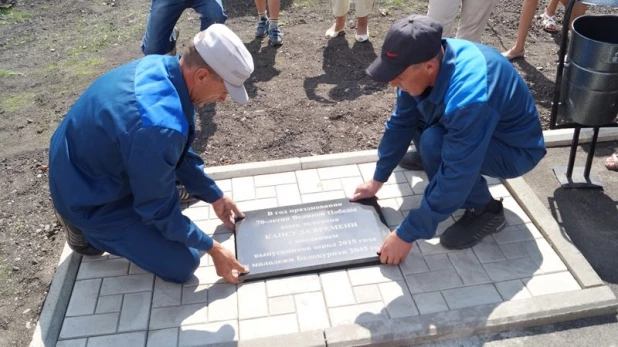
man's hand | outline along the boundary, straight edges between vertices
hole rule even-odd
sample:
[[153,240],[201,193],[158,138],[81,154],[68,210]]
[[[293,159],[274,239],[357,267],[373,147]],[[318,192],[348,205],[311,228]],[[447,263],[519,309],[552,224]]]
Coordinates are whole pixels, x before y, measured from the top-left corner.
[[248,268],[237,261],[232,252],[225,248],[218,242],[215,240],[213,246],[208,253],[212,258],[216,271],[217,275],[222,277],[229,282],[235,284],[240,282],[239,274],[245,274],[249,272]]
[[403,261],[412,249],[412,243],[408,243],[399,238],[396,234],[396,232],[391,232],[382,245],[378,252],[380,256],[380,262],[387,264],[392,264],[396,265]]
[[356,189],[350,201],[356,201],[362,199],[374,197],[378,191],[383,185],[383,183],[372,179],[368,181],[359,185]]
[[224,195],[212,204],[214,210],[218,218],[223,222],[225,226],[233,230],[235,225],[235,217],[244,218],[244,214],[238,208],[233,200],[228,196]]

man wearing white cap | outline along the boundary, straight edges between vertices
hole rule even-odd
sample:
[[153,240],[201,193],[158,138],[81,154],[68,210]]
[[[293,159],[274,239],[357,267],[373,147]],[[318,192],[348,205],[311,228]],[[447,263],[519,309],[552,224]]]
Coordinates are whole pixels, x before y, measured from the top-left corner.
[[51,196],[59,219],[66,229],[68,243],[75,252],[88,255],[100,254],[104,251],[122,257],[168,281],[181,283],[190,278],[200,261],[200,251],[210,253],[218,275],[233,283],[238,282],[238,274],[248,270],[238,262],[233,255],[181,213],[175,182],[179,180],[194,197],[212,204],[216,214],[228,228],[234,228],[235,217],[244,217],[231,198],[223,194],[215,182],[204,171],[204,161],[191,150],[195,125],[195,107],[226,99],[228,93],[237,102],[244,104],[248,98],[243,84],[253,71],[253,60],[241,40],[223,24],[215,24],[196,35],[184,56],[147,56],[110,71],[95,81],[74,104],[51,138],[49,158],[49,179]]

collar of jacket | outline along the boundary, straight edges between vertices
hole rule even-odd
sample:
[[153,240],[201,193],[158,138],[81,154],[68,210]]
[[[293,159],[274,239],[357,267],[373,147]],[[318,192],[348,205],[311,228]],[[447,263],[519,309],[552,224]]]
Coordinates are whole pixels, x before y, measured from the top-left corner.
[[431,92],[427,98],[428,101],[436,105],[443,103],[452,76],[455,69],[456,59],[455,52],[450,47],[448,43],[448,39],[443,39],[444,54],[438,75],[435,84],[432,89]]
[[179,61],[181,56],[171,56],[164,59],[167,66],[170,80],[177,91],[182,105],[183,110],[189,126],[190,132],[195,128],[195,107],[191,101],[186,83],[182,74]]

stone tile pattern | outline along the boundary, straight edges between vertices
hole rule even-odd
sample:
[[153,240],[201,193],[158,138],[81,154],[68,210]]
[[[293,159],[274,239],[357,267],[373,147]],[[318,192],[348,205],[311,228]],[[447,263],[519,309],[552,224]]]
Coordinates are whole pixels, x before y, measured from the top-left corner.
[[[60,346],[97,346],[105,344],[140,346],[187,346],[248,339],[312,330],[379,319],[405,317],[528,298],[533,296],[580,289],[563,263],[503,185],[489,179],[491,193],[504,199],[508,225],[502,232],[488,237],[480,244],[471,249],[460,251],[447,250],[439,244],[438,235],[462,215],[463,211],[458,211],[438,228],[436,237],[430,240],[418,240],[404,263],[398,266],[379,265],[232,285],[219,279],[208,256],[204,256],[194,278],[183,285],[167,283],[140,269],[125,259],[109,255],[83,258],[60,335]],[[230,179],[219,182],[225,193],[237,198],[241,209],[248,210],[351,196],[357,184],[372,178],[375,163],[363,164]],[[389,225],[394,228],[413,209],[420,205],[427,178],[424,172],[404,171],[397,168],[380,193],[380,203]],[[233,251],[234,235],[220,225],[210,207],[204,203],[197,203],[182,212],[203,226],[204,231]]]

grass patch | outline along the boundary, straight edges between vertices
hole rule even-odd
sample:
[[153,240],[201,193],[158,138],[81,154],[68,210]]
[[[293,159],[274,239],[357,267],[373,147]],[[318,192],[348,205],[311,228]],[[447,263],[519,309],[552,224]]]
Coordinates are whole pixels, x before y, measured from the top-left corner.
[[28,35],[27,35],[16,37],[11,38],[6,41],[5,40],[5,44],[4,49],[9,49],[23,45],[33,42],[37,39],[34,35],[35,34],[30,34]]
[[15,23],[22,22],[30,16],[30,14],[26,12],[22,11],[18,11],[12,8],[7,8],[9,9],[0,9],[0,24],[10,24]]
[[[76,31],[83,34],[84,39],[75,46],[68,49],[67,56],[71,58],[78,56],[82,53],[92,53],[101,51],[113,45],[122,43],[143,30],[140,22],[130,26],[118,27],[110,24],[99,26],[98,25],[93,28],[84,23],[79,23],[76,27]],[[94,32],[97,34],[92,34]]]
[[404,5],[404,0],[388,0],[389,5],[394,6],[395,6],[399,7]]
[[21,109],[29,106],[33,104],[34,100],[35,94],[31,92],[25,92],[16,94],[0,100],[0,107],[9,112],[15,112]]
[[73,57],[57,62],[51,63],[44,68],[38,71],[45,73],[49,73],[61,71],[65,75],[88,76],[92,75],[97,73],[96,68],[103,64],[105,60],[99,57],[95,57],[84,59],[77,59],[80,57]]
[[83,52],[89,52],[87,53],[97,52],[100,50],[110,46],[111,44],[119,42],[119,34],[115,27],[111,25],[105,25],[100,29],[96,28],[92,31],[97,33],[94,35],[85,35],[90,38],[79,45],[77,47],[73,47],[68,50],[67,55],[70,57],[74,57]]
[[23,76],[23,74],[9,70],[6,70],[0,69],[0,78],[4,78],[18,75],[19,76]]
[[95,73],[95,68],[103,63],[103,59],[98,57],[94,57],[89,59],[81,61],[76,62],[71,64],[71,68],[76,74],[80,76],[84,76],[91,75]]

